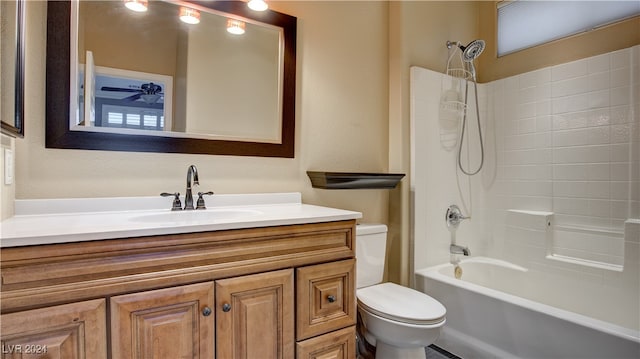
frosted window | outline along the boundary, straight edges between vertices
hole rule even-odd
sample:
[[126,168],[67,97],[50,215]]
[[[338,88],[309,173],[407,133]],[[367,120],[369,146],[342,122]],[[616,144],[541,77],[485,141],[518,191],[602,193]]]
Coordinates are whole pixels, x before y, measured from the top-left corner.
[[505,2],[498,4],[498,57],[503,55],[592,29],[640,14],[640,1],[520,1]]

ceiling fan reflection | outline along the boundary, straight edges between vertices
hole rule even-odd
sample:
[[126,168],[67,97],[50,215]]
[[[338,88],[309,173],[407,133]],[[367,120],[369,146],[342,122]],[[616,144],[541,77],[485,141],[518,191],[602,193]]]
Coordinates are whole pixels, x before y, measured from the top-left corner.
[[146,103],[151,104],[156,103],[163,95],[161,86],[151,82],[149,83],[143,84],[138,88],[130,88],[112,87],[106,86],[100,87],[102,91],[122,92],[135,93],[120,100],[127,101],[135,101],[141,99]]

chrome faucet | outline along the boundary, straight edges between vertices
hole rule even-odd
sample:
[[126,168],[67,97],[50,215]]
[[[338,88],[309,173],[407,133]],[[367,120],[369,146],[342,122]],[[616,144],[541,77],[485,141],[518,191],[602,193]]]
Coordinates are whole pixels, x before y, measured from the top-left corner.
[[[195,165],[190,165],[187,171],[186,186],[186,190],[184,210],[194,210],[194,204],[192,192],[192,185],[199,185],[198,174],[197,169]],[[192,180],[193,177],[193,182]]]
[[465,256],[469,256],[470,254],[470,250],[466,247],[460,246],[455,244],[451,244],[450,247],[450,253],[453,254],[461,254]]
[[[174,199],[171,210],[173,211],[188,210],[194,210],[194,202],[192,190],[194,185],[199,185],[198,171],[195,165],[190,165],[187,170],[186,187],[186,192],[184,200],[184,208],[182,208],[180,198],[180,193],[170,193],[164,192],[159,195],[165,197],[174,197]],[[213,195],[215,192],[210,191],[208,192],[198,192],[198,197],[195,209],[200,210],[206,209],[205,201],[203,196],[208,195]]]

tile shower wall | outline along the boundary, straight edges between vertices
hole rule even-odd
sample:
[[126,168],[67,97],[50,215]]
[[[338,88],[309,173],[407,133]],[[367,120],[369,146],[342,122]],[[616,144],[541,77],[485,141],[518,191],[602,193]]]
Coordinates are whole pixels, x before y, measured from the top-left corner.
[[503,209],[554,211],[554,234],[550,252],[561,257],[573,258],[622,266],[624,251],[624,223],[627,218],[640,218],[640,177],[638,159],[640,154],[638,117],[639,71],[639,46],[527,73],[491,83],[486,87],[488,95],[487,109],[493,109],[497,124],[498,171],[496,181]]

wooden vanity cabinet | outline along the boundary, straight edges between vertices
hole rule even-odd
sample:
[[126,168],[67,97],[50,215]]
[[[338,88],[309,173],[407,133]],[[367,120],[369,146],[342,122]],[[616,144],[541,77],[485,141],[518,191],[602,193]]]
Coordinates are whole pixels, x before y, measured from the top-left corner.
[[2,358],[13,358],[4,349],[21,343],[46,346],[48,353],[33,358],[199,358],[355,358],[355,220],[322,223],[69,243],[1,249],[2,287],[0,330],[3,348]]

